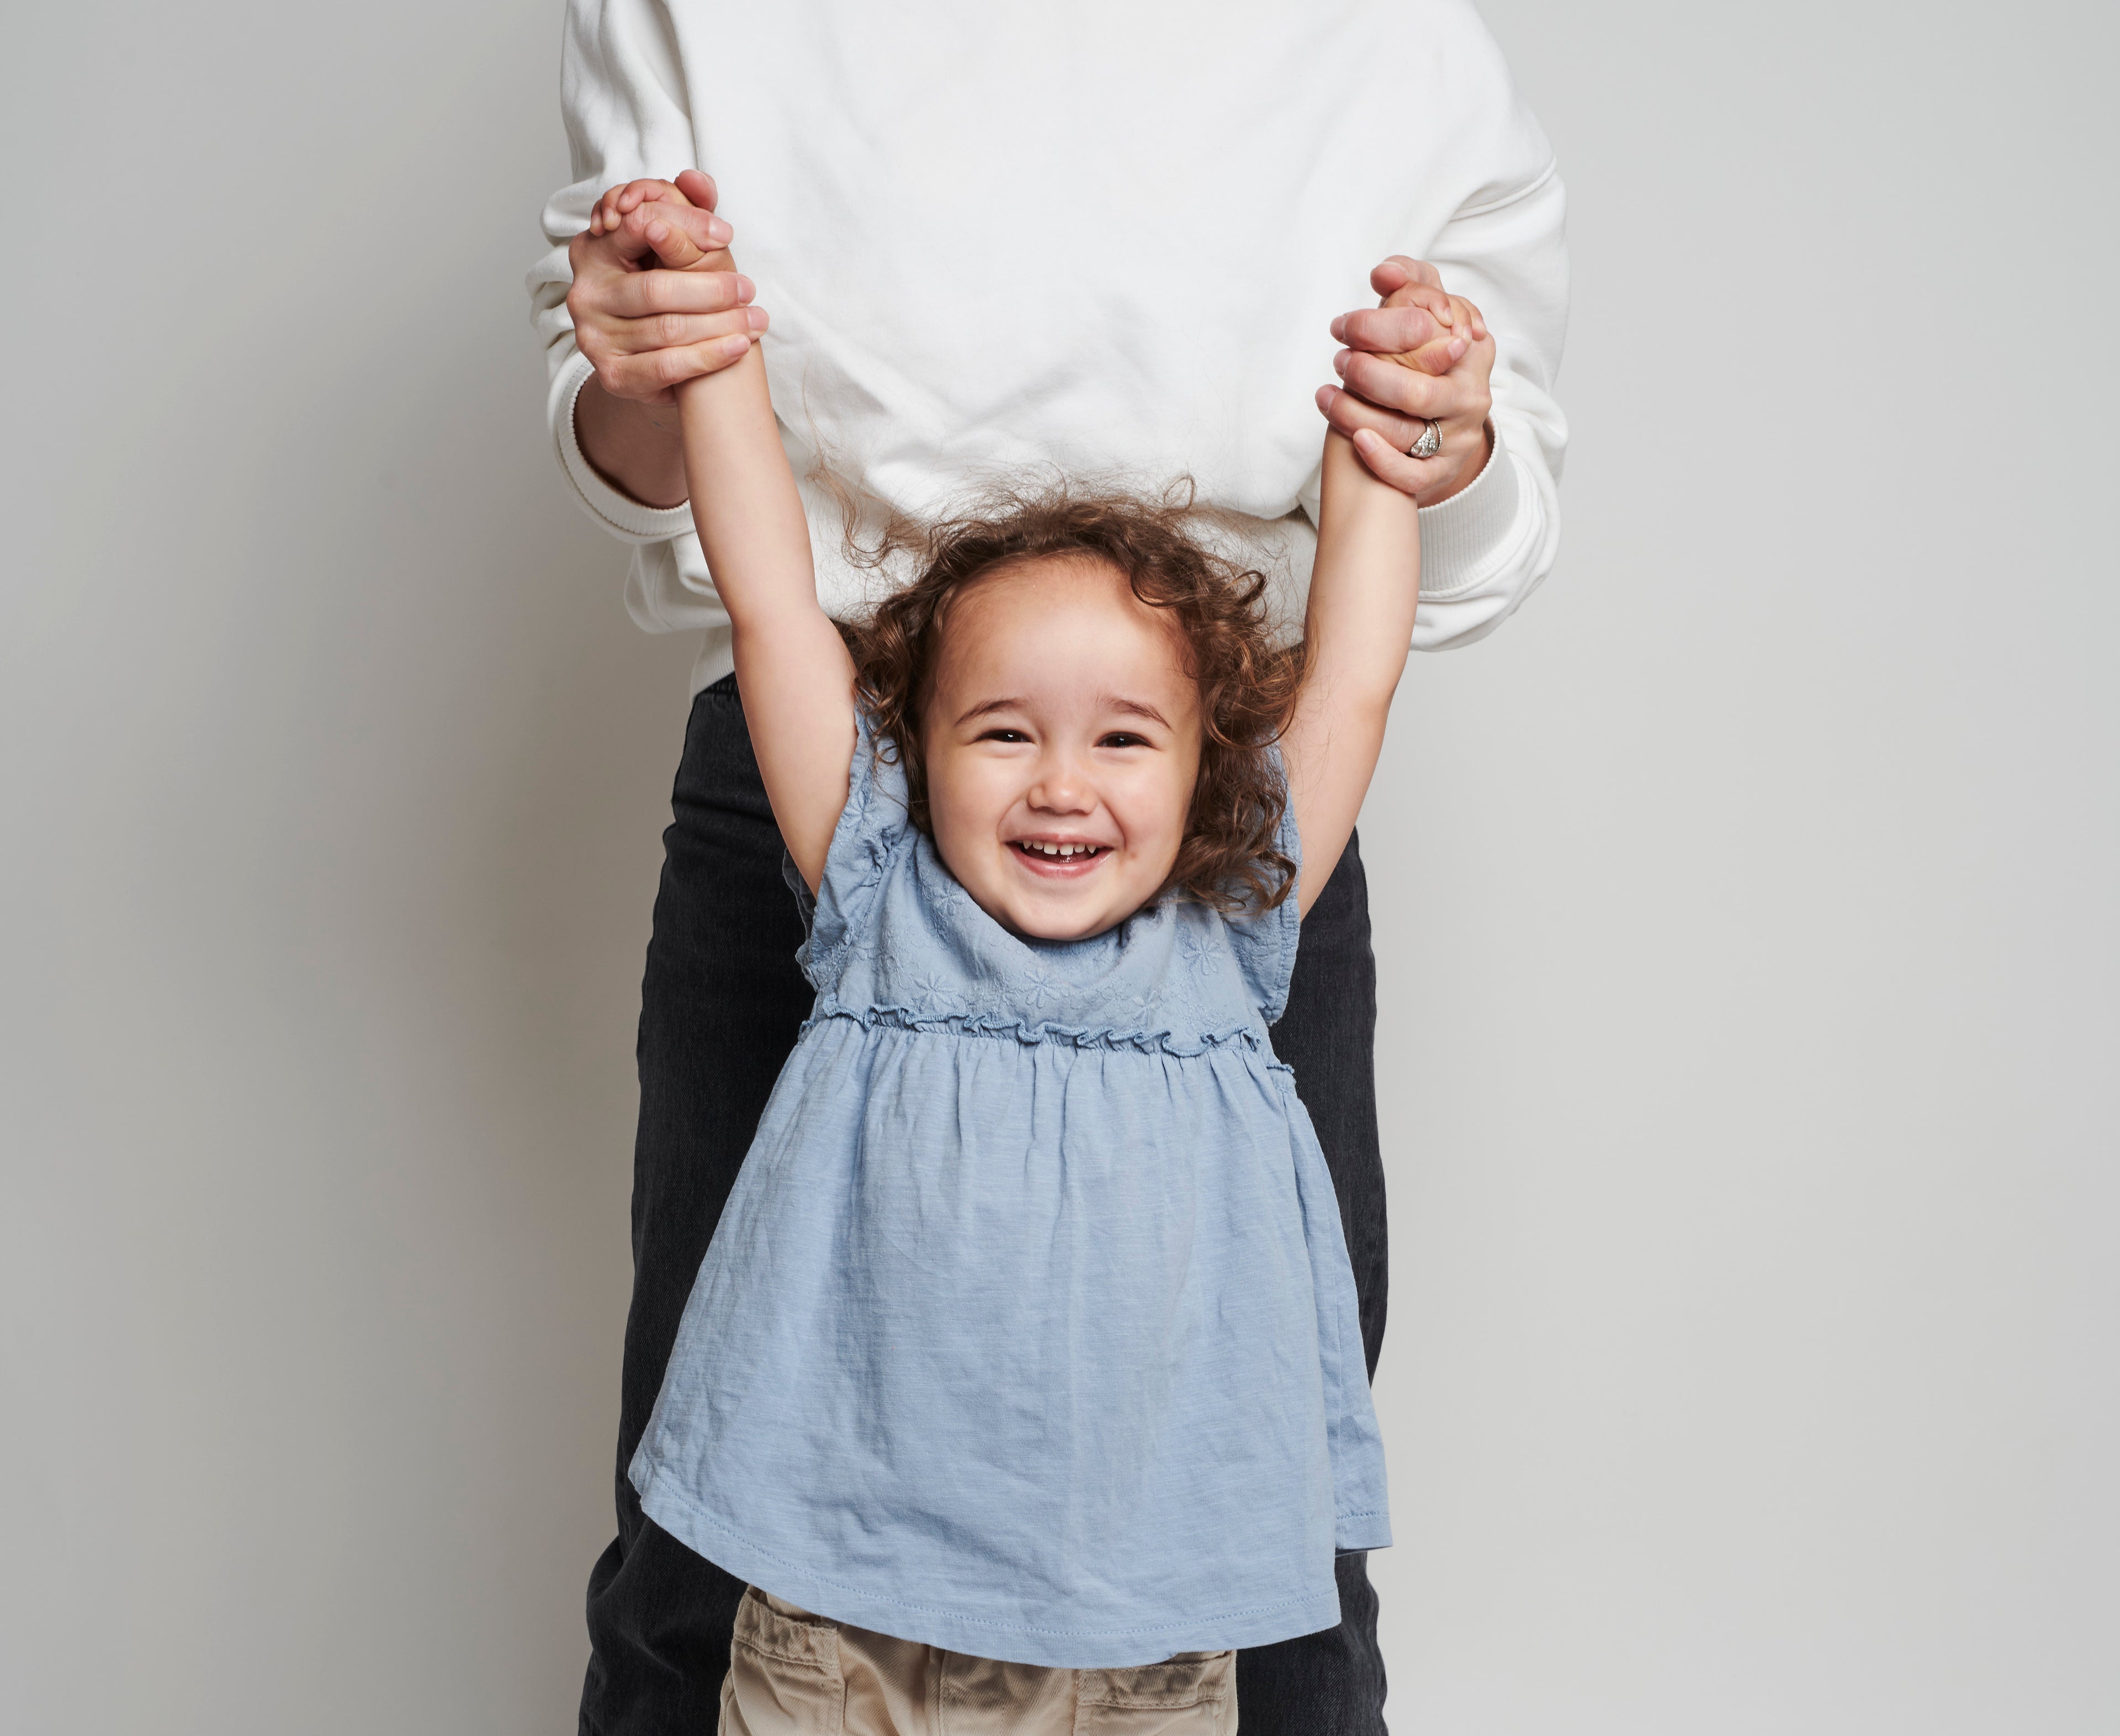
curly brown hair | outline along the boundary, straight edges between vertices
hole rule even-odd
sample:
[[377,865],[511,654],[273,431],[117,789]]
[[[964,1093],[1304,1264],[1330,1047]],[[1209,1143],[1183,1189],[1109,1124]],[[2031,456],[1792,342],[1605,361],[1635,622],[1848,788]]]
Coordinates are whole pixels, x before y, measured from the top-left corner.
[[863,565],[910,556],[919,575],[881,602],[866,618],[843,626],[857,669],[857,696],[878,735],[904,765],[914,823],[932,835],[920,714],[931,688],[951,604],[982,579],[1027,561],[1076,556],[1116,569],[1143,604],[1170,612],[1198,685],[1203,728],[1201,763],[1183,840],[1168,884],[1221,911],[1273,909],[1293,890],[1296,864],[1275,845],[1288,794],[1272,747],[1290,723],[1302,679],[1301,647],[1278,648],[1273,641],[1266,576],[1212,552],[1197,534],[1214,520],[1194,505],[1190,484],[1174,485],[1160,500],[1060,482],[993,489],[971,508],[924,526],[893,519],[875,546],[858,550]]

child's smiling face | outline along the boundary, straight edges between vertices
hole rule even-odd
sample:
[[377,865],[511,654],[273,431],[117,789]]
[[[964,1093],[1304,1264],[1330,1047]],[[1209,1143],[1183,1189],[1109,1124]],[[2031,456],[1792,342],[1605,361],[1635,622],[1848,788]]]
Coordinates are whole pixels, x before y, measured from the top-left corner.
[[1118,570],[1087,557],[1056,557],[1022,561],[978,583],[950,605],[930,692],[921,709],[930,817],[938,854],[983,910],[1020,936],[1053,940],[1081,938],[1112,927],[1151,899],[1168,880],[1183,840],[1201,760],[1202,715],[1197,683],[1186,666],[1183,638],[1167,614],[1141,603]]

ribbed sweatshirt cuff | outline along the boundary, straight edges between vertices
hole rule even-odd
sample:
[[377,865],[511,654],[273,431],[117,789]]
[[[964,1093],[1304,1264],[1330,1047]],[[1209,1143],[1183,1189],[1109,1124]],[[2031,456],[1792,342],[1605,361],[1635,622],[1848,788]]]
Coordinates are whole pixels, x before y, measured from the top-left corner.
[[617,491],[600,477],[579,449],[574,423],[574,406],[580,391],[594,371],[590,363],[577,349],[561,365],[552,379],[548,401],[548,417],[563,469],[583,509],[607,532],[630,543],[644,544],[666,542],[693,529],[689,502],[667,510],[649,507]]
[[1478,478],[1446,502],[1419,510],[1422,597],[1439,601],[1477,588],[1505,561],[1513,544],[1520,488],[1515,466],[1497,433],[1494,450]]

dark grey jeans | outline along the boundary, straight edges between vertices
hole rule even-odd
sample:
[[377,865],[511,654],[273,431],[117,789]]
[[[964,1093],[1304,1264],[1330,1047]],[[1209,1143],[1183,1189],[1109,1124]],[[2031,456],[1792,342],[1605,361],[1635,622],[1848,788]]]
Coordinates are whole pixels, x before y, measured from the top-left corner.
[[[592,1648],[579,1717],[583,1736],[705,1736],[714,1729],[741,1584],[646,1520],[625,1473],[653,1407],[692,1283],[770,1091],[813,998],[793,960],[803,925],[781,870],[783,852],[731,677],[697,696],[677,779],[644,984],[638,1052],[641,1096],[631,1214],[635,1279],[625,1343],[616,1492],[619,1534],[593,1568],[587,1602]],[[1374,970],[1363,867],[1353,843],[1305,922],[1288,1007],[1272,1037],[1318,1129],[1346,1228],[1370,1372],[1381,1344],[1387,1295],[1384,1198],[1374,1090]],[[1238,1706],[1245,1736],[1374,1736],[1383,1730],[1384,1678],[1364,1556],[1339,1560],[1340,1627],[1239,1654]]]

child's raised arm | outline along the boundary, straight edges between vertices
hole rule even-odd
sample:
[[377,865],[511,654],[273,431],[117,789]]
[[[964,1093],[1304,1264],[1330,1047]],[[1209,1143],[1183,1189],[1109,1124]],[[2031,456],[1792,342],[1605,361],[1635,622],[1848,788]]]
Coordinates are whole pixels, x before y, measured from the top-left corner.
[[[778,433],[760,351],[753,343],[741,361],[677,387],[687,481],[695,521],[716,589],[731,621],[737,679],[753,746],[776,821],[796,867],[813,891],[819,887],[830,840],[846,802],[856,733],[852,661],[835,626],[818,603],[807,518]],[[686,245],[648,203],[625,215],[657,247]]]
[[[1371,429],[1360,429],[1352,440],[1335,431],[1326,436],[1318,549],[1306,617],[1304,686],[1282,747],[1303,851],[1298,910],[1307,914],[1345,850],[1378,758],[1392,699],[1408,656],[1419,592],[1420,536],[1416,501],[1374,472],[1404,465],[1405,458]],[[1448,372],[1472,343],[1492,343],[1476,306],[1430,284],[1417,282],[1395,291],[1386,305],[1416,301],[1437,315],[1436,336],[1416,351],[1392,358],[1403,365],[1434,375]]]
[[[1297,710],[1281,744],[1303,854],[1298,908],[1307,915],[1346,849],[1379,755],[1392,699],[1408,655],[1419,589],[1420,538],[1416,501],[1373,475],[1346,436],[1332,431],[1325,438],[1319,533],[1306,616],[1304,679]],[[1355,438],[1382,443],[1381,436],[1365,429]]]

